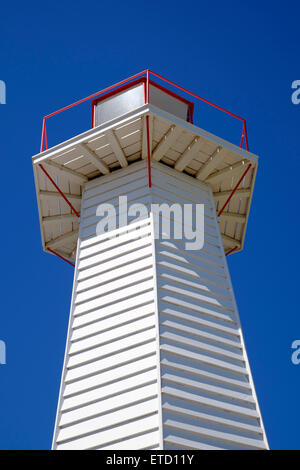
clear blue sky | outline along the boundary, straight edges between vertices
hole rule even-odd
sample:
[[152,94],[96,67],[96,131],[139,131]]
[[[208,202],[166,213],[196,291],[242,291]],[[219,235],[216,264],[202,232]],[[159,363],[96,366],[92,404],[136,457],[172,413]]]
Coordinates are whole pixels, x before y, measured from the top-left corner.
[[[245,336],[246,344],[270,446],[274,449],[300,449],[299,412],[300,367],[291,363],[291,342],[300,338],[299,305],[299,217],[298,213],[300,144],[299,139],[300,107],[291,103],[291,82],[300,78],[299,43],[299,2],[229,1],[117,1],[111,2],[88,1],[84,2],[3,2],[0,13],[0,78],[7,84],[7,105],[0,105],[0,140],[2,201],[1,210],[1,303],[0,338],[7,344],[7,364],[0,367],[0,449],[48,449],[51,443],[64,350],[72,282],[73,268],[56,258],[42,252],[31,159],[39,150],[42,116],[144,69],[149,68],[247,118],[250,149],[261,157],[244,251],[228,258]],[[85,114],[69,114],[49,126],[50,145],[90,127],[90,112],[87,108]],[[220,121],[201,107],[196,120],[201,127],[238,142],[240,130],[232,123]]]

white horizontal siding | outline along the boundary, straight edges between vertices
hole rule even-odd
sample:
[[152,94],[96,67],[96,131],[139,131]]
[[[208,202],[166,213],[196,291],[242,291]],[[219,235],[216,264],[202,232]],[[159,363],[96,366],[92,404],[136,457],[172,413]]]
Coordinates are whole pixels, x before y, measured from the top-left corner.
[[[185,175],[180,175],[165,166],[153,170],[152,179],[156,203],[161,203],[167,200],[171,203],[180,201],[205,204],[205,241],[203,249],[199,251],[186,251],[183,240],[163,240],[161,236],[156,241],[156,262],[158,305],[160,329],[160,349],[164,446],[171,449],[181,448],[212,449],[247,448],[260,449],[266,447],[260,422],[256,399],[249,380],[250,373],[246,363],[246,359],[237,312],[219,232],[212,195],[207,185],[207,191],[203,190],[203,185],[194,180],[192,185]],[[176,189],[180,186],[180,196]]]
[[120,178],[115,175],[98,185],[93,182],[86,186],[83,197],[75,279],[71,311],[71,319],[55,436],[54,448],[61,449],[114,448],[152,448],[160,445],[159,420],[159,383],[157,323],[153,261],[153,231],[149,218],[101,235],[96,235],[96,207],[106,201],[116,203],[119,195],[130,193],[130,201],[150,198],[144,169],[135,173],[129,167],[126,174]]
[[[62,449],[219,449],[266,449],[266,442],[242,336],[239,319],[215,213],[214,200],[209,186],[158,163],[152,165],[152,189],[148,188],[147,161],[142,161],[86,184],[83,196],[70,325],[53,448]],[[150,210],[150,203],[205,204],[204,247],[199,251],[187,251],[184,240],[164,239],[159,225],[150,213],[142,220],[131,220],[129,225],[101,235],[96,234],[98,219],[96,212],[99,203],[112,203],[117,208],[120,195],[128,195],[128,202],[143,202]],[[169,219],[178,226],[183,222],[171,213]]]
[[80,436],[66,442],[58,443],[56,449],[59,450],[71,450],[94,449],[99,448],[103,450],[108,446],[113,444],[113,448],[117,450],[118,448],[118,442],[122,441],[122,440],[141,435],[142,436],[148,432],[154,431],[158,429],[158,419],[157,414],[154,413],[149,416],[140,416],[128,423],[119,423],[119,427],[114,426],[110,429],[102,429],[92,432],[86,436]]

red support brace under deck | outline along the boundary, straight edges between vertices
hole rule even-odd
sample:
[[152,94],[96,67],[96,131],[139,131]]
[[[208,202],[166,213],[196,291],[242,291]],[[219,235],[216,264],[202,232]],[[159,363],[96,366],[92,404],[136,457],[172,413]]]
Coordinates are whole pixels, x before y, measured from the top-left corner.
[[50,248],[47,248],[47,252],[48,251],[58,257],[66,262],[72,266],[75,267],[75,264],[71,262],[61,255]]
[[56,184],[52,178],[43,166],[42,164],[39,164],[39,166],[51,182],[65,201],[69,206],[74,213],[79,219],[80,215],[73,206],[67,198]]
[[241,182],[246,175],[250,168],[251,168],[251,164],[249,164],[247,168],[244,172],[243,174],[236,185],[233,189],[231,193],[222,207],[218,214],[218,218],[220,216],[230,201],[234,194],[238,188]]

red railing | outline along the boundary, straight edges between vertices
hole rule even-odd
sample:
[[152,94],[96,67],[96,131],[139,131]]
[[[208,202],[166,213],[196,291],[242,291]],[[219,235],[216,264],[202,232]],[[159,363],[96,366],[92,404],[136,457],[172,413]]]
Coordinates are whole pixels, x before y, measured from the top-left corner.
[[93,99],[127,83],[129,83],[135,79],[142,76],[146,77],[146,82],[145,103],[149,103],[149,83],[150,75],[159,79],[193,97],[229,115],[234,118],[239,120],[243,123],[240,147],[242,147],[245,140],[246,150],[249,150],[246,121],[243,117],[241,117],[194,93],[184,88],[156,73],[148,69],[113,85],[73,103],[43,117],[41,144],[40,151],[42,152],[48,148],[46,122],[49,118],[80,104]]

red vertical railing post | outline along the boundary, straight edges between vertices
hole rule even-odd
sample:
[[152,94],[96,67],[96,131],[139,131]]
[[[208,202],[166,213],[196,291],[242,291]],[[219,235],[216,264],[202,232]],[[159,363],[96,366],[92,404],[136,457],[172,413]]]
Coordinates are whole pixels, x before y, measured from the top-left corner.
[[43,118],[42,127],[41,143],[40,148],[40,152],[43,152],[44,147],[44,143],[45,129],[45,118]]
[[46,119],[45,117],[45,122],[44,137],[44,145],[45,143],[44,147],[46,147],[43,149],[47,150],[48,149],[47,138],[47,130],[46,123]]
[[40,148],[40,152],[42,152],[48,148],[47,142],[47,138],[46,121],[46,117],[44,117],[43,120],[42,129],[41,144]]
[[149,102],[149,71],[147,68],[146,75],[146,104],[150,103]]
[[[150,138],[149,121],[149,117],[147,114],[146,119],[146,123],[147,141],[148,169],[148,179],[149,187],[150,189],[152,185],[151,176],[151,164],[150,145]],[[146,75],[146,104],[150,103],[149,102],[149,71],[147,68]]]
[[244,120],[244,127],[245,131],[244,132],[245,136],[246,150],[249,151],[248,138],[247,131],[246,120]]
[[150,144],[150,140],[149,121],[149,117],[147,114],[146,119],[146,123],[147,141],[147,145],[148,163],[148,179],[149,187],[150,189],[152,185],[151,176],[151,163]]
[[244,137],[245,133],[245,122],[243,125],[241,140],[240,144],[240,148],[244,147],[243,146]]

